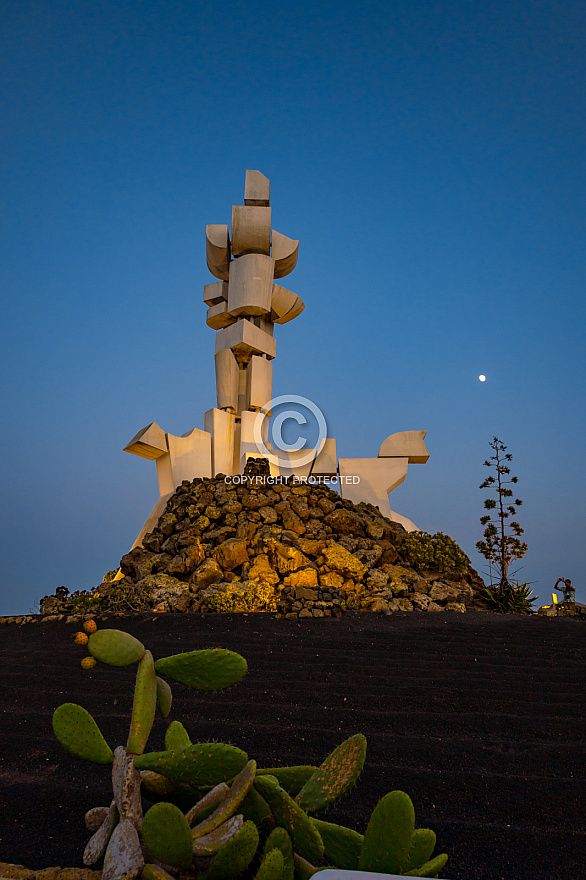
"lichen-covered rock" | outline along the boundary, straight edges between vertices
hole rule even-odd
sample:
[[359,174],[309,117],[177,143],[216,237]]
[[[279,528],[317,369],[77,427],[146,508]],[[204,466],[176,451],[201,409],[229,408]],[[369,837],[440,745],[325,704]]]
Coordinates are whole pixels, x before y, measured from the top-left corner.
[[359,516],[350,510],[343,508],[333,510],[324,517],[324,522],[335,532],[342,534],[348,534],[358,536],[365,536],[365,531],[364,524]]
[[247,546],[246,541],[238,537],[230,538],[220,544],[215,551],[215,559],[223,570],[230,571],[248,560]]
[[247,573],[248,580],[252,583],[266,584],[274,587],[279,581],[279,575],[271,566],[267,555],[263,553],[259,553],[254,560]]
[[312,568],[305,568],[297,571],[285,577],[283,582],[286,586],[297,587],[317,588],[318,584],[318,574],[316,569]]
[[366,566],[350,552],[340,544],[335,542],[325,548],[323,554],[327,565],[331,570],[336,571],[343,575],[359,580],[363,577],[367,570]]

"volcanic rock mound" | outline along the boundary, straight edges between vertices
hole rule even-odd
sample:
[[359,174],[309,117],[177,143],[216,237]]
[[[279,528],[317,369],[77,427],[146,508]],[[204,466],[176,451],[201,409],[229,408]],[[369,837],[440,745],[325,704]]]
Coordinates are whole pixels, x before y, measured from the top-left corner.
[[[345,609],[455,611],[484,606],[477,592],[485,586],[461,550],[447,536],[412,533],[381,515],[377,507],[345,500],[325,485],[300,483],[293,479],[273,483],[269,477],[249,475],[242,485],[219,474],[215,478],[184,481],[171,498],[155,529],[143,538],[143,546],[134,549],[120,560],[123,579],[99,585],[102,608],[113,610],[145,610],[189,612],[224,611],[270,611],[288,618],[339,616]],[[44,598],[41,610],[47,612],[64,609],[49,608]]]

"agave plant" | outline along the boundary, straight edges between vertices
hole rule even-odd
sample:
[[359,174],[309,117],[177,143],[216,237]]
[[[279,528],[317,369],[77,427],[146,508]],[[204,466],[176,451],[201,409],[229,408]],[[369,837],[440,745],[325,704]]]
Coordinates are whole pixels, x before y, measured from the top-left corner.
[[490,609],[499,613],[514,614],[530,614],[534,612],[532,605],[536,600],[536,597],[530,598],[534,595],[528,583],[518,583],[512,584],[508,583],[501,587],[489,587],[482,591],[480,595]]
[[[260,768],[242,750],[222,742],[193,743],[180,721],[171,722],[165,734],[165,750],[156,752],[145,751],[157,709],[166,719],[173,703],[170,685],[160,676],[206,691],[228,687],[238,682],[248,669],[242,656],[222,649],[194,651],[156,660],[139,640],[120,630],[105,629],[91,633],[87,645],[93,659],[115,666],[138,665],[127,745],[111,749],[89,712],[77,704],[65,703],[55,710],[52,727],[61,744],[74,756],[112,767],[113,798],[110,806],[96,807],[86,813],[86,826],[93,834],[84,851],[83,862],[90,867],[104,857],[102,880],[170,880],[179,873],[182,880],[232,880],[240,875],[257,880],[307,880],[321,869],[316,865],[325,860],[328,866],[436,878],[448,859],[446,853],[432,858],[436,837],[430,829],[415,829],[414,805],[404,792],[391,792],[376,806],[364,835],[348,828],[320,820],[316,814],[333,804],[355,784],[365,761],[366,741],[362,734],[355,734],[335,749],[321,765]],[[153,804],[143,816],[142,797]]]

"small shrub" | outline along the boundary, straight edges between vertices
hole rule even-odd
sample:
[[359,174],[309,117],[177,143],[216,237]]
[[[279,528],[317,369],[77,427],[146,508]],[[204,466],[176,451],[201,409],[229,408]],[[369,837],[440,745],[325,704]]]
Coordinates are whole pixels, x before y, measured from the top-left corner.
[[465,573],[471,561],[452,538],[440,532],[433,535],[423,532],[410,532],[401,547],[401,554],[406,562],[418,569],[433,569],[442,573],[453,570]]

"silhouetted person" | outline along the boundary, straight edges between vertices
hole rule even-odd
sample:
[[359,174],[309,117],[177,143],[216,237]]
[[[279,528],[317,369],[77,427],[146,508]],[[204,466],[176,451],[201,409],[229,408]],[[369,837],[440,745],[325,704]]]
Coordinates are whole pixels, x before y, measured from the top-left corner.
[[[560,577],[556,582],[553,589],[563,592],[563,601],[569,603],[575,603],[575,589],[572,585],[570,579],[564,579]],[[563,587],[558,587],[558,585],[561,581],[564,585]]]

